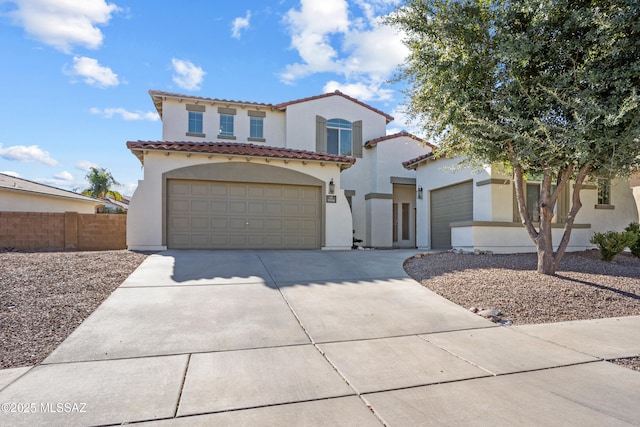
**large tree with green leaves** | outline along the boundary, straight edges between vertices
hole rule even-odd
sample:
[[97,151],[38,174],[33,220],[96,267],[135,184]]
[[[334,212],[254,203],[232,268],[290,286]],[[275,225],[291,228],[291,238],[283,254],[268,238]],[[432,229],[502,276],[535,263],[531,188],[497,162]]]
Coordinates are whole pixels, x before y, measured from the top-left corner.
[[[397,79],[407,81],[408,113],[422,125],[430,138],[440,140],[439,156],[463,156],[470,163],[507,165],[512,171],[519,211],[523,224],[537,248],[539,273],[554,274],[567,247],[576,215],[581,207],[580,189],[588,176],[615,177],[628,175],[631,168],[640,164],[640,6],[637,0],[408,0],[387,19],[405,34],[410,53]],[[563,189],[573,183],[574,189],[562,239],[554,252],[551,230],[554,207]],[[528,215],[523,187],[526,175],[541,176],[540,221],[536,225]]]
[[118,201],[122,200],[122,195],[118,192],[112,189],[112,187],[122,185],[116,181],[109,170],[101,167],[91,167],[86,176],[90,186],[82,192],[82,194],[100,199],[104,199],[110,197]]

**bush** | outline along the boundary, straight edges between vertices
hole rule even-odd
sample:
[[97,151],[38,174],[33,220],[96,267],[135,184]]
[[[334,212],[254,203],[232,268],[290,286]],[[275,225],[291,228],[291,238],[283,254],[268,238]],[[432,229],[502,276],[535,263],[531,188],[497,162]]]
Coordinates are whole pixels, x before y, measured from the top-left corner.
[[599,246],[600,250],[601,259],[605,261],[611,261],[615,256],[623,251],[626,247],[630,247],[636,244],[638,238],[637,234],[631,231],[618,232],[611,231],[604,233],[595,232],[590,241],[591,243]]
[[639,257],[640,257],[640,225],[636,222],[634,222],[625,228],[625,231],[634,233],[635,234],[637,239],[635,243],[634,244],[629,246],[631,252],[634,256]]

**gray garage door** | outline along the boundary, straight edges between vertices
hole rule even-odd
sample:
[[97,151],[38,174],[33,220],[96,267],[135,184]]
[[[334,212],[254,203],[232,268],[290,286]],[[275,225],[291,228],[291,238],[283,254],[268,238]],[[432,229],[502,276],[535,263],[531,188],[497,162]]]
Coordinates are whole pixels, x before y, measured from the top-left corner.
[[469,221],[473,219],[473,190],[472,181],[462,183],[432,191],[431,192],[431,249],[451,249],[451,232],[450,223],[461,221]]
[[168,203],[167,220],[167,244],[169,248],[230,249],[316,249],[321,247],[321,223],[320,188],[311,186],[281,185],[254,183],[236,183],[211,181],[169,180],[167,184]]

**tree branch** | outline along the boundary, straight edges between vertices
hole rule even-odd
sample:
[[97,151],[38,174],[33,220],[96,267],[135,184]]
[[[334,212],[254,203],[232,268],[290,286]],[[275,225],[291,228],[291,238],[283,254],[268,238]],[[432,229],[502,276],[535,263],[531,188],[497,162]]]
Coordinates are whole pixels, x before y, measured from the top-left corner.
[[564,229],[563,235],[555,255],[554,256],[554,271],[557,270],[559,264],[569,243],[572,229],[576,216],[582,205],[580,197],[580,193],[584,181],[592,166],[588,164],[579,169],[577,174],[572,197],[572,206],[567,218]]
[[533,225],[531,220],[528,215],[526,208],[524,193],[524,180],[522,167],[518,161],[511,141],[507,141],[508,153],[510,160],[513,166],[514,182],[520,217],[531,239],[535,242],[538,236],[538,233]]

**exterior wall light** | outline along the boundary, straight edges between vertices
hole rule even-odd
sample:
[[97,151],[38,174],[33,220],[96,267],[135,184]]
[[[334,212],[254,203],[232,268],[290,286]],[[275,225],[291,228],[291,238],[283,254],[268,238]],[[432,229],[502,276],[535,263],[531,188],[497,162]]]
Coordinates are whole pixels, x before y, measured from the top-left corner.
[[423,199],[423,188],[420,186],[418,186],[417,189],[417,198],[419,199]]
[[331,178],[329,185],[329,194],[334,194],[335,190],[335,186],[333,178]]

